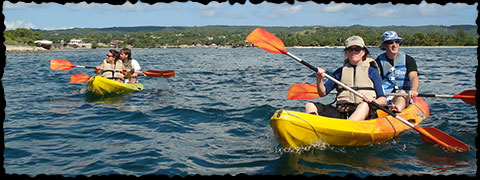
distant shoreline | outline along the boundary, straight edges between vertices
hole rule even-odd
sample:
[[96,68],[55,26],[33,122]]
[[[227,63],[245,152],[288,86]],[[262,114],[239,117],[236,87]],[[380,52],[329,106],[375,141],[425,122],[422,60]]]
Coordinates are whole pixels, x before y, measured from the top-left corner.
[[52,51],[41,47],[25,46],[13,45],[5,45],[6,49],[6,53],[15,52],[43,52]]
[[[87,49],[51,49],[51,50],[40,47],[26,46],[9,45],[5,45],[6,47],[6,53],[25,52],[48,52],[55,51],[76,50],[89,50]],[[479,46],[401,46],[401,48],[476,48]],[[345,47],[343,46],[293,46],[291,47],[287,47],[285,48],[310,49],[318,48],[325,49],[336,49],[334,48],[341,49]],[[182,46],[170,47],[165,47],[168,49],[172,49],[181,48],[185,49],[190,48],[197,48],[199,49],[204,48],[208,48],[213,49],[211,48],[226,49],[230,49],[233,47],[207,47],[209,46],[204,47],[181,45]],[[378,46],[369,46],[366,48],[378,48]],[[250,47],[238,47],[241,48],[252,48]],[[111,49],[109,48],[97,48],[100,49]],[[154,49],[165,49],[163,48],[151,48]],[[141,49],[149,49],[147,48],[138,48]],[[119,49],[117,48],[112,48],[115,49]]]

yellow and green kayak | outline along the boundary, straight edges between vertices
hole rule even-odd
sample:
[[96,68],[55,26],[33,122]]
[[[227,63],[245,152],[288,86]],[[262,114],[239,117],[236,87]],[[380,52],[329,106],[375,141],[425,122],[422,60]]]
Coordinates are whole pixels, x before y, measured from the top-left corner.
[[[400,121],[389,115],[381,115],[379,112],[379,117],[375,119],[360,121],[354,121],[314,115],[300,112],[285,110],[277,110],[271,118],[270,123],[276,137],[284,148],[295,148],[308,147],[314,145],[327,144],[333,146],[361,146],[381,143],[400,135],[403,131],[411,128]],[[415,125],[419,124],[422,120],[428,117],[430,113],[428,106],[420,97],[414,98],[414,103],[409,106],[397,115],[401,117]]]
[[87,91],[96,95],[104,95],[113,94],[111,95],[120,94],[124,94],[129,93],[135,91],[140,91],[144,89],[144,88],[143,84],[139,83],[135,84],[128,84],[121,82],[116,81],[99,76],[92,76],[87,83],[86,86]]

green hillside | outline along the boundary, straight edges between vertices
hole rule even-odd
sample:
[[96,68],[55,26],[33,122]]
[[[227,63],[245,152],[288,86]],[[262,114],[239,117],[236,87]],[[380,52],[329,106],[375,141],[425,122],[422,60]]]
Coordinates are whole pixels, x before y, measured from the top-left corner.
[[[152,48],[166,46],[191,45],[198,45],[196,44],[209,45],[214,44],[238,47],[250,45],[245,39],[250,32],[259,27],[273,33],[285,42],[285,46],[339,46],[343,45],[343,41],[350,36],[357,35],[363,37],[367,45],[375,46],[380,44],[380,38],[383,32],[390,30],[396,31],[399,35],[405,39],[404,45],[411,46],[474,46],[478,45],[477,25],[465,25],[443,26],[434,25],[426,26],[386,26],[376,27],[357,25],[346,27],[304,26],[281,27],[275,26],[271,27],[267,26],[228,26],[216,25],[214,26],[201,26],[197,27],[177,26],[170,27],[154,26],[122,27],[96,28],[77,28],[61,30],[31,30],[36,38],[42,37],[53,42],[58,45],[61,42],[69,42],[71,38],[81,39],[85,42],[92,43],[95,47],[110,46],[112,41],[121,42],[114,47],[122,47],[128,45],[140,48]],[[19,33],[13,33],[18,30],[9,30],[4,33],[7,40],[6,44],[12,42],[19,43],[23,37],[15,37]],[[32,44],[30,40],[26,44]]]

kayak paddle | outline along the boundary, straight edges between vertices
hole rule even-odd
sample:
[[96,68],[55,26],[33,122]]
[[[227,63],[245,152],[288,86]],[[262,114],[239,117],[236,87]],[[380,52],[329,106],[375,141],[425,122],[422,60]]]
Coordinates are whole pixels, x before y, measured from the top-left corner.
[[[287,99],[291,100],[294,99],[313,99],[319,97],[317,89],[317,86],[313,84],[295,84],[290,86],[287,96]],[[418,97],[426,97],[447,98],[456,98],[460,99],[466,103],[472,105],[476,105],[475,96],[475,94],[477,90],[472,89],[470,90],[466,90],[458,94],[454,95],[447,95],[425,94],[418,94]],[[406,93],[386,93],[386,95],[393,96],[408,96],[408,94]]]
[[[155,70],[150,70],[146,71],[142,72],[144,73],[139,73],[138,76],[145,76],[159,78],[165,78],[174,77],[175,74],[173,70],[167,70],[163,71]],[[87,75],[83,74],[73,74],[75,75],[71,75],[70,82],[71,83],[73,84],[78,83],[83,83],[89,80],[91,78]]]
[[73,74],[75,75],[71,75],[70,82],[72,84],[78,83],[82,83],[88,81],[90,77],[88,75],[82,74]]
[[[389,110],[373,101],[369,103],[374,105],[378,108],[382,110],[419,132],[423,143],[438,144],[454,152],[464,152],[469,150],[469,146],[462,142],[437,129],[432,127],[422,128],[412,124]],[[272,34],[260,28],[257,28],[248,35],[246,39],[251,43],[269,52],[279,54],[285,54],[291,57],[316,72],[317,72],[317,68],[286,51],[284,44],[279,38]],[[364,97],[363,95],[330,76],[326,73],[324,73],[325,77],[330,80],[350,91],[363,99]]]
[[166,70],[160,71],[162,70],[148,70],[142,72],[143,74],[140,73],[137,75],[142,76],[155,77],[162,78],[168,78],[176,76],[174,70]]
[[89,66],[83,66],[73,65],[70,61],[61,59],[52,59],[50,62],[50,68],[53,70],[62,70],[67,71],[75,67],[81,68],[85,68],[94,69],[97,67]]
[[73,74],[75,75],[71,75],[70,79],[70,83],[72,84],[81,83],[87,82],[90,78],[90,76],[83,74]]
[[[420,94],[417,96],[424,97],[428,97],[445,98],[455,98],[460,99],[464,102],[471,105],[476,105],[476,101],[475,99],[477,90],[476,89],[472,89],[470,90],[466,90],[461,92],[461,93],[453,95],[445,95],[427,94]],[[406,96],[409,94],[403,93],[391,93],[391,95],[396,96]]]
[[289,100],[305,100],[314,99],[319,97],[317,86],[313,84],[295,84],[290,86],[288,91],[287,98]]
[[[83,68],[94,69],[97,67],[91,66],[85,66],[73,65],[70,61],[61,59],[52,59],[50,62],[50,68],[53,70],[62,70],[67,71],[73,68],[74,67]],[[145,76],[152,77],[170,78],[175,76],[175,74],[174,70],[148,70],[142,72]],[[105,68],[102,70],[113,70],[111,69]],[[141,74],[139,74],[139,76],[144,76]]]

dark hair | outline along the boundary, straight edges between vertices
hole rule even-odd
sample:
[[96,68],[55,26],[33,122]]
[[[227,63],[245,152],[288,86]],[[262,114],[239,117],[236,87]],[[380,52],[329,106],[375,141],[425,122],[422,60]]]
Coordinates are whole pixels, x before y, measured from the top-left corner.
[[113,49],[111,49],[110,48],[109,53],[113,54],[112,55],[115,59],[116,62],[119,58],[119,54],[121,54],[117,51]]
[[127,59],[131,60],[131,50],[128,48],[122,48],[120,51],[120,53],[123,53],[127,55]]
[[370,54],[369,50],[365,47],[364,46],[365,54],[362,58],[363,60],[367,60],[365,59],[370,56]]

